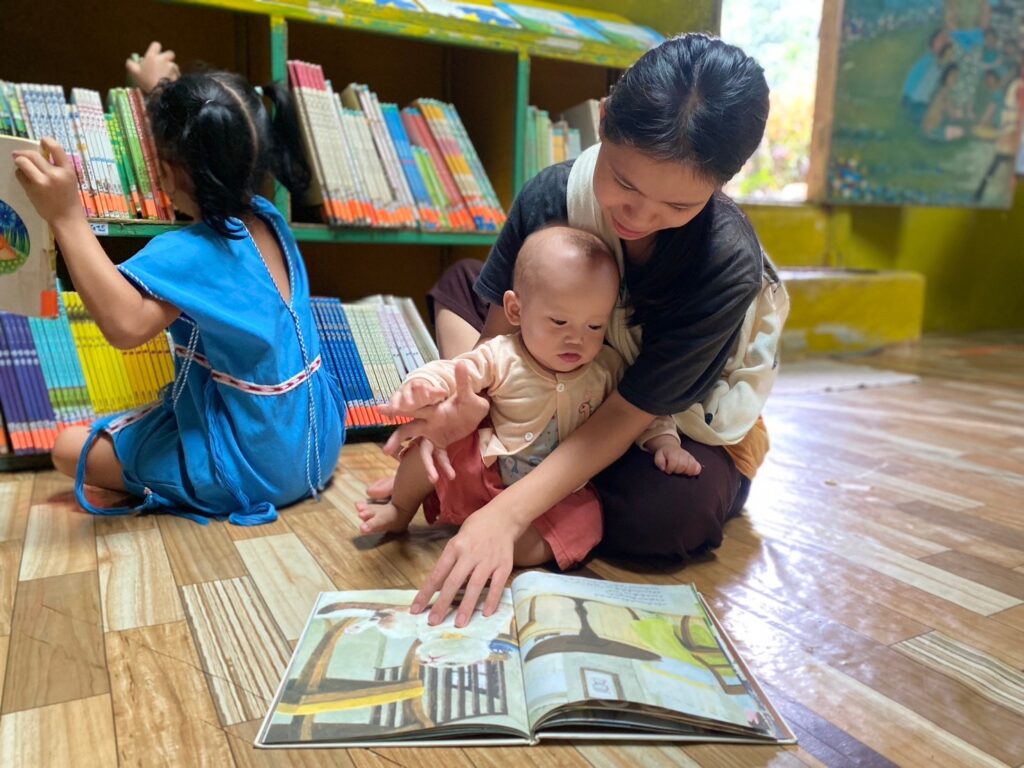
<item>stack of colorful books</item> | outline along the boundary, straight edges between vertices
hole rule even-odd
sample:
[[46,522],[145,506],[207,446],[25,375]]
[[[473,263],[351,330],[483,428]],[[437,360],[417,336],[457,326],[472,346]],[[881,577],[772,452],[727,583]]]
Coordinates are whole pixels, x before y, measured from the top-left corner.
[[[167,334],[163,332],[133,350],[117,350],[106,341],[76,292],[64,292],[55,297],[59,308],[55,319],[0,313],[0,411],[5,429],[0,430],[0,453],[33,454],[50,452],[60,431],[72,425],[87,425],[98,416],[146,405],[160,398],[176,372]],[[313,304],[325,370],[340,383],[348,407],[347,428],[349,432],[371,434],[402,422],[379,412],[408,373],[425,362],[437,358],[437,350],[412,300],[380,295],[351,305],[332,298],[314,298]]]
[[71,159],[78,177],[80,198],[87,215],[95,218],[173,220],[173,209],[169,199],[160,187],[155,148],[146,115],[141,91],[134,88],[115,88],[108,93],[109,113],[104,113],[100,93],[79,87],[72,89],[70,103],[65,99],[63,87],[55,85],[21,84],[0,81],[0,134],[38,140],[47,137],[56,139]]
[[363,84],[351,83],[338,94],[320,65],[294,60],[288,62],[289,81],[298,107],[306,154],[315,181],[305,202],[320,207],[324,221],[333,226],[356,226],[435,230],[498,232],[506,215],[454,105],[423,97],[401,111],[397,105],[380,101],[375,93]]

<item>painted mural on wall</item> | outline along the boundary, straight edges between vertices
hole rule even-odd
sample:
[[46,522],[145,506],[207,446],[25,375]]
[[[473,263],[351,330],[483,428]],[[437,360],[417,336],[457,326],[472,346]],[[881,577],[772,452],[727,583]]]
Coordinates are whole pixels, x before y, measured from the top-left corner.
[[1021,58],[1024,0],[844,0],[828,178],[828,198],[834,202],[1008,208],[1012,200],[1022,99]]

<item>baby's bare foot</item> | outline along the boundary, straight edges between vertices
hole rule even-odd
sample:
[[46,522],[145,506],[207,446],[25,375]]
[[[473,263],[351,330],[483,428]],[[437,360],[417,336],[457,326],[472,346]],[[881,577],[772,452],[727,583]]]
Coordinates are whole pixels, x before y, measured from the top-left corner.
[[383,533],[387,532],[400,533],[406,531],[413,515],[402,510],[391,503],[373,503],[362,501],[356,503],[357,514],[363,522],[360,527],[361,533]]

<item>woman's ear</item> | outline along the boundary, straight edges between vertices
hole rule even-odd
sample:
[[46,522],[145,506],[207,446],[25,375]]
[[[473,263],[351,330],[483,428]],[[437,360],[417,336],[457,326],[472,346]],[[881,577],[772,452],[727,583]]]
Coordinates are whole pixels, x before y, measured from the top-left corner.
[[503,296],[503,307],[507,321],[513,326],[521,326],[521,305],[518,297],[514,290],[507,290]]
[[606,112],[607,97],[603,97],[599,103],[598,137],[600,142],[604,143],[604,123]]

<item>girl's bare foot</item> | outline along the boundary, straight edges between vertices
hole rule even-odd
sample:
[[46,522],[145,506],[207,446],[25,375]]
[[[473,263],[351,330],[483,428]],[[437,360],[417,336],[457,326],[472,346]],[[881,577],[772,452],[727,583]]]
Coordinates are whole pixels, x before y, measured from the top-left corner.
[[384,503],[374,503],[362,501],[356,503],[357,514],[363,522],[359,529],[363,533],[400,533],[406,531],[415,513],[415,509],[412,513],[402,510],[390,502]]

